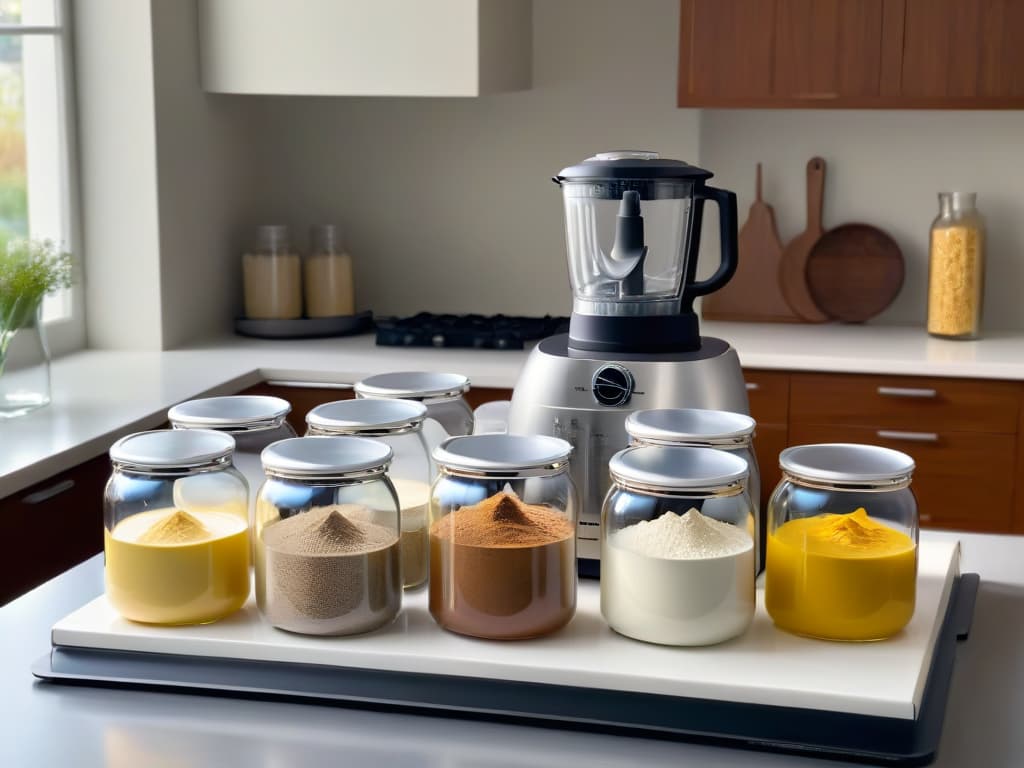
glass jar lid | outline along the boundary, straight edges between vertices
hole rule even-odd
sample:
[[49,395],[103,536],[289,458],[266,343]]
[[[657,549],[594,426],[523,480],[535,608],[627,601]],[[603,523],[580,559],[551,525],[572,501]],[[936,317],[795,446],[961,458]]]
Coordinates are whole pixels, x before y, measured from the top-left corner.
[[427,408],[423,403],[404,399],[379,399],[368,398],[332,402],[320,405],[308,412],[306,420],[308,426],[318,431],[336,434],[398,434],[419,429],[427,413]]
[[344,436],[306,436],[286,439],[273,443],[262,451],[261,460],[265,473],[294,478],[358,479],[384,474],[393,456],[392,448],[383,442],[362,437]]
[[168,412],[168,418],[174,427],[191,429],[200,428],[239,431],[258,430],[276,427],[291,410],[290,402],[274,396],[238,395],[195,399],[174,406]]
[[235,447],[235,439],[228,434],[206,429],[184,430],[155,430],[131,434],[115,442],[108,451],[112,463],[138,469],[188,469],[206,466],[230,459]]
[[639,489],[667,492],[712,491],[739,484],[749,476],[749,467],[747,462],[735,454],[711,448],[682,446],[633,446],[619,451],[609,461],[609,470],[613,480],[622,485]]
[[725,411],[702,409],[652,409],[632,412],[626,419],[625,426],[629,436],[645,442],[669,445],[685,443],[726,447],[749,444],[756,426],[755,420],[746,415]]
[[902,452],[879,446],[863,444],[832,443],[795,446],[783,450],[779,459],[780,468],[786,473],[803,480],[833,485],[866,486],[882,486],[907,483],[915,468],[915,462],[910,456]]
[[433,450],[433,457],[441,469],[456,474],[493,477],[519,477],[548,475],[564,471],[573,449],[569,442],[555,437],[536,435],[483,434],[450,437]]
[[465,375],[451,373],[416,372],[394,372],[367,377],[354,385],[355,392],[363,397],[373,398],[430,399],[459,397],[470,389],[470,381]]

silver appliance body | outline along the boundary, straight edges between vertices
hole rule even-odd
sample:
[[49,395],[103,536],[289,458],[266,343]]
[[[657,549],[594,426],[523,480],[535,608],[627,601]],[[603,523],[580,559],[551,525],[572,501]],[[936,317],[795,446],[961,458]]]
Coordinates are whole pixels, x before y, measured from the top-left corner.
[[618,354],[604,358],[598,353],[569,350],[567,334],[545,339],[530,353],[513,392],[509,416],[509,432],[517,434],[541,434],[559,437],[574,445],[569,467],[581,501],[578,512],[577,547],[581,575],[597,575],[600,552],[600,520],[602,504],[610,485],[608,462],[613,454],[629,445],[624,420],[633,411],[654,408],[706,408],[749,414],[749,404],[738,356],[727,342],[713,337],[702,337],[699,350],[659,354]]

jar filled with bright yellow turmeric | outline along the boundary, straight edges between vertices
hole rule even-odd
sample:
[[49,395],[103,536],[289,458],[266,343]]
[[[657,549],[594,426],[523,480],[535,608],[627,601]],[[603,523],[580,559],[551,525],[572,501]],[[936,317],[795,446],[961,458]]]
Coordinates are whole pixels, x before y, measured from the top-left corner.
[[804,636],[841,641],[871,641],[887,639],[902,630],[913,616],[916,592],[918,511],[910,483],[915,464],[911,457],[901,452],[877,446],[839,443],[790,447],[779,456],[784,476],[769,502],[765,594],[766,609],[778,628]]
[[931,228],[930,237],[929,281],[927,331],[934,336],[955,339],[976,339],[980,336],[984,290],[984,222],[977,210],[975,193],[948,192],[939,194],[940,211]]

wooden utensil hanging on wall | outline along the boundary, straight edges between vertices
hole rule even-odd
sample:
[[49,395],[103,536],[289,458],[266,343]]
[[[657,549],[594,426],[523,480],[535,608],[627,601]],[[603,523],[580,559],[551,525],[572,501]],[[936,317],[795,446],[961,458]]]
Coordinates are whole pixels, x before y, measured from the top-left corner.
[[723,288],[703,298],[701,308],[702,318],[712,320],[762,322],[801,322],[800,318],[793,314],[779,289],[778,273],[782,247],[771,206],[764,203],[762,195],[762,167],[758,162],[756,173],[756,197],[749,210],[748,217],[739,232],[738,243],[739,262],[735,275]]
[[822,222],[825,162],[821,157],[814,157],[807,163],[807,222],[805,230],[786,246],[781,255],[777,279],[783,295],[791,310],[799,317],[808,322],[826,322],[828,317],[815,302],[809,291],[806,276],[807,263],[811,250],[824,233]]

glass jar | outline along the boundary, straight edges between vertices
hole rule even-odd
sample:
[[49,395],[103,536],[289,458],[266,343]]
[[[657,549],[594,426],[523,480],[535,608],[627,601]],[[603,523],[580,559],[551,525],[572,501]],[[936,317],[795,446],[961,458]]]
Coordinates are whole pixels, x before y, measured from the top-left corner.
[[445,430],[446,435],[436,437],[431,433],[425,433],[429,447],[433,450],[440,442],[440,437],[470,435],[473,431],[473,412],[463,396],[470,388],[469,379],[461,374],[424,372],[395,372],[368,377],[356,383],[353,387],[358,398],[396,398],[423,402],[427,407],[427,416],[437,422]]
[[262,450],[274,442],[295,436],[295,432],[285,419],[292,407],[285,399],[269,396],[249,396],[241,395],[205,398],[187,401],[171,408],[167,414],[173,429],[210,429],[229,434],[235,439],[234,464],[247,480],[249,491],[249,526],[254,526],[257,491],[265,480],[260,455]]
[[249,562],[248,494],[246,480],[231,462],[235,442],[230,435],[208,430],[160,430],[133,434],[115,442],[109,453],[113,469],[104,493],[104,539],[106,596],[115,609],[125,618],[140,622],[169,625],[211,623],[239,609],[250,595]]
[[401,552],[403,584],[407,588],[423,585],[429,574],[428,517],[430,486],[434,474],[432,462],[421,430],[427,409],[422,403],[405,400],[358,399],[332,402],[315,407],[307,415],[308,435],[350,435],[375,439],[390,446],[394,452],[388,475],[398,495],[401,521]]
[[977,339],[980,334],[983,305],[984,283],[984,221],[975,206],[976,193],[939,193],[940,213],[931,225],[927,331],[933,336],[955,339]]
[[311,250],[304,263],[304,289],[306,313],[308,317],[329,317],[353,315],[355,311],[352,259],[342,246],[340,233],[335,225],[315,225],[310,231]]
[[749,477],[745,483],[754,511],[752,521],[754,525],[750,533],[755,542],[755,572],[760,573],[763,567],[765,542],[764,537],[766,511],[760,508],[761,485],[759,469],[753,446],[756,422],[748,415],[725,411],[701,409],[653,409],[633,412],[626,418],[625,427],[633,445],[673,445],[714,448],[735,454],[748,463]]
[[545,635],[563,627],[574,616],[576,601],[576,493],[568,471],[571,444],[554,437],[491,434],[451,437],[433,452],[439,471],[431,493],[429,610],[439,626],[454,632],[489,639],[522,639]]
[[391,622],[399,614],[402,593],[399,512],[395,490],[385,474],[392,457],[392,448],[378,441],[347,436],[297,437],[276,442],[263,451],[262,459],[266,477],[257,501],[255,584],[259,609],[272,626],[307,635],[346,635],[370,631]]
[[855,444],[820,444],[786,448],[779,457],[784,476],[770,499],[765,590],[765,605],[777,627],[797,634],[830,640],[863,641],[886,639],[900,631],[911,619],[915,607],[918,527],[918,508],[909,484],[915,464],[910,456],[888,448]]
[[258,244],[254,250],[243,255],[243,277],[245,316],[252,319],[293,319],[302,317],[302,268],[300,255],[290,249],[288,227],[281,225],[267,225],[258,227]]
[[673,446],[638,446],[617,452],[608,463],[612,484],[603,504],[601,526],[601,612],[614,631],[642,641],[670,645],[706,645],[722,642],[746,632],[755,610],[755,549],[752,528],[753,509],[746,488],[748,463],[734,454],[715,449]]

